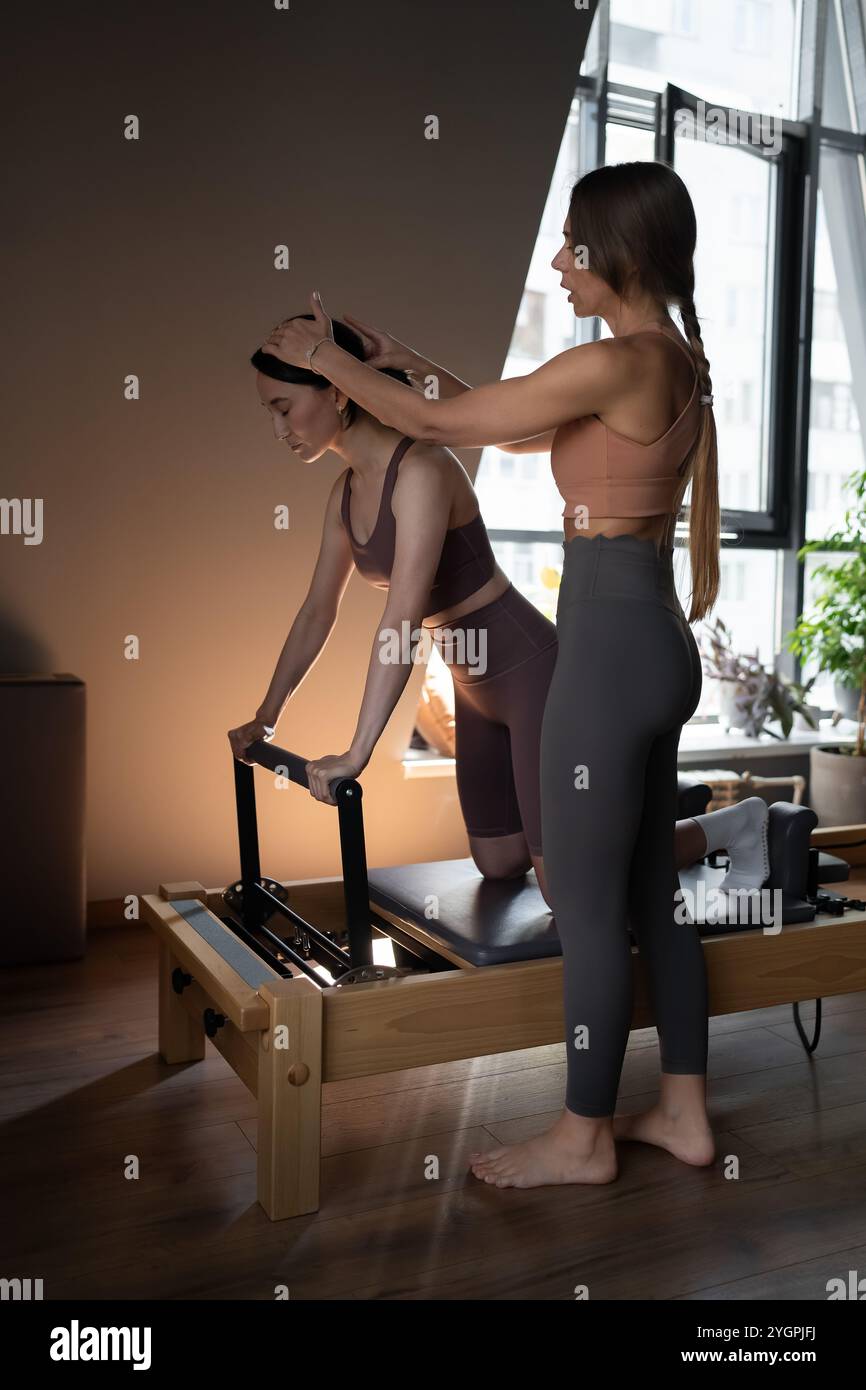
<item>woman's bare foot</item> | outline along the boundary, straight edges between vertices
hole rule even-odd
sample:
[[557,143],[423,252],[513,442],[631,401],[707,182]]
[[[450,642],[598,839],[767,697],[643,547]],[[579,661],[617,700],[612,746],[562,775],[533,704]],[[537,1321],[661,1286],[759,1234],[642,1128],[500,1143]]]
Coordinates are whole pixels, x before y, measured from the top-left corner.
[[614,1140],[609,1116],[598,1119],[576,1115],[566,1109],[557,1122],[541,1136],[525,1142],[469,1155],[471,1171],[481,1180],[494,1186],[528,1188],[545,1185],[574,1183],[601,1184],[614,1181],[618,1171]]
[[706,1080],[704,1076],[671,1075],[663,1073],[661,1079],[661,1093],[658,1103],[645,1112],[617,1117],[613,1120],[613,1132],[616,1140],[634,1140],[662,1147],[682,1161],[695,1166],[707,1166],[715,1160],[715,1141],[705,1108]]

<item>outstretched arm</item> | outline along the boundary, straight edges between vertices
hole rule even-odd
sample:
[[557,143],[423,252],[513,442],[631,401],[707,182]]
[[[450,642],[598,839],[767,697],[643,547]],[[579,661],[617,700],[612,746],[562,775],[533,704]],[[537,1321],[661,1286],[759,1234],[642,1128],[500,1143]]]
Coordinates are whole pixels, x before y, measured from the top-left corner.
[[268,725],[276,726],[285,706],[317,660],[334,627],[343,595],[354,567],[352,554],[340,516],[340,500],[345,472],[333,483],[326,507],[318,556],[308,591],[295,619],[277,662],[269,687],[257,713]]
[[615,339],[606,339],[565,350],[530,374],[474,388],[449,399],[429,400],[415,390],[377,371],[337,346],[331,335],[330,323],[317,296],[312,298],[315,320],[293,319],[281,324],[262,349],[298,366],[308,366],[307,352],[311,353],[310,365],[381,421],[420,440],[473,447],[526,440],[583,415],[604,412],[627,381],[624,357]]
[[[396,368],[406,372],[413,386],[425,392],[429,381],[435,381],[437,398],[451,398],[473,389],[471,385],[384,330],[377,328],[345,312],[342,319],[360,335],[364,346],[364,355],[367,365],[380,371],[386,368]],[[518,442],[498,442],[496,447],[505,452],[517,454],[550,452],[554,431],[550,431]]]

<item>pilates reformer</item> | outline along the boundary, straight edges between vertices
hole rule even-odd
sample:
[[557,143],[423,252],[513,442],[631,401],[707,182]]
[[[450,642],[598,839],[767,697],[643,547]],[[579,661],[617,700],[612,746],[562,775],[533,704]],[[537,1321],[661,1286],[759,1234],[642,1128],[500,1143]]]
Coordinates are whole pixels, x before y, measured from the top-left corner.
[[[319,884],[318,904],[327,903],[331,925],[311,921],[298,909],[314,890],[261,875],[253,765],[233,759],[241,878],[223,890],[209,890],[197,881],[167,884],[143,898],[144,916],[159,938],[159,1051],[168,1064],[202,1060],[208,1037],[258,1099],[257,1198],[271,1220],[313,1212],[319,1207],[321,1092],[325,1082],[563,1042],[561,960],[553,917],[531,873],[520,881],[486,881],[469,858],[367,870],[360,782],[341,778],[331,784],[339,823],[342,881]],[[811,1054],[820,1040],[820,997],[866,989],[866,902],[821,887],[848,878],[852,865],[866,864],[866,825],[818,830],[810,808],[778,802],[769,808],[770,885],[782,896],[782,926],[769,933],[751,923],[695,924],[705,944],[711,1016],[791,1002],[802,1046]],[[260,740],[246,750],[248,760],[307,790],[306,758]],[[696,901],[701,882],[712,887],[724,875],[719,855],[680,872],[680,885]],[[653,1019],[639,954],[631,938],[636,990],[632,1029],[652,1026]],[[699,814],[709,802],[710,787],[688,782],[680,794],[680,814]],[[815,1034],[808,1040],[799,1017],[798,1002],[817,1000]],[[848,849],[847,859],[833,856],[821,847]]]

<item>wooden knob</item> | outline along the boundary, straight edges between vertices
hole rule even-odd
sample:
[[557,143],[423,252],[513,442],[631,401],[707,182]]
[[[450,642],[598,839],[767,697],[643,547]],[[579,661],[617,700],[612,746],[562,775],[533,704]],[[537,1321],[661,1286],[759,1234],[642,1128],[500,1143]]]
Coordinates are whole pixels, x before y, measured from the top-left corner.
[[291,1085],[296,1086],[302,1086],[307,1082],[310,1076],[310,1068],[305,1064],[300,1062],[293,1065],[288,1072],[288,1080]]

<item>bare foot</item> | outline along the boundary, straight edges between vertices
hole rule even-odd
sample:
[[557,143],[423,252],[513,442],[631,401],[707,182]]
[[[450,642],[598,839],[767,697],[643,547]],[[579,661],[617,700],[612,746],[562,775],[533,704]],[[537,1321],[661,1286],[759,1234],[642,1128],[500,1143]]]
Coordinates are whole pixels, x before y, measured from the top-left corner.
[[500,1187],[530,1188],[545,1185],[574,1183],[595,1184],[609,1183],[615,1179],[618,1171],[615,1147],[609,1123],[593,1132],[586,1133],[586,1117],[577,1117],[566,1111],[551,1128],[537,1138],[483,1153],[477,1152],[470,1155],[470,1167],[475,1176],[486,1183]]
[[614,1135],[616,1140],[631,1140],[656,1145],[665,1149],[684,1162],[697,1166],[711,1165],[715,1157],[715,1143],[712,1131],[708,1123],[685,1118],[682,1114],[664,1111],[659,1104],[646,1111],[638,1114],[616,1117],[613,1122]]

